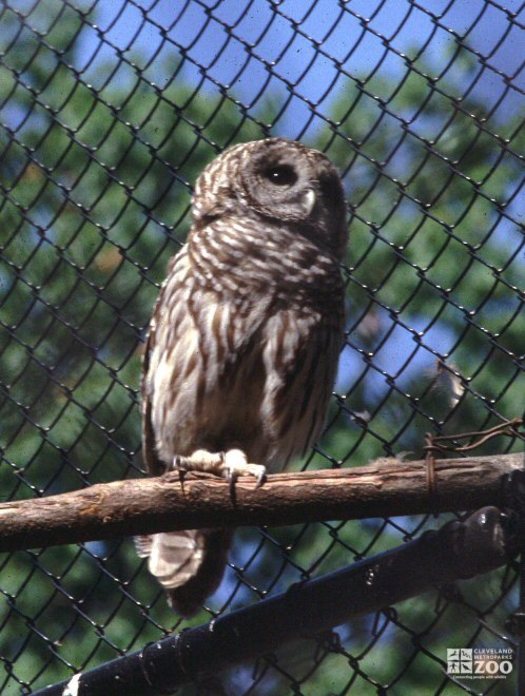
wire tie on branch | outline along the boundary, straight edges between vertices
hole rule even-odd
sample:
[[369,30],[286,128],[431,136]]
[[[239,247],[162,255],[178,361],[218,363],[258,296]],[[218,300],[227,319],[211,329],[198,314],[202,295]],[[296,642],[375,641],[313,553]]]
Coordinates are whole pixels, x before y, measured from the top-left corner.
[[[517,429],[525,423],[523,418],[518,417],[505,421],[489,429],[450,435],[441,435],[437,436],[426,432],[424,446],[428,493],[433,510],[437,489],[437,484],[435,466],[435,453],[444,454],[448,452],[458,453],[472,451],[493,438],[505,435],[512,437],[518,437],[525,440],[525,435]],[[476,438],[472,443],[464,445],[448,445],[443,443],[467,439]]]

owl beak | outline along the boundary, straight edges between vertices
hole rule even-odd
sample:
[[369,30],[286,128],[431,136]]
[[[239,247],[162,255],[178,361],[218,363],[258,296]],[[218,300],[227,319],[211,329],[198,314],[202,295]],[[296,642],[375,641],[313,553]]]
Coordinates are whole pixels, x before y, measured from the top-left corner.
[[316,192],[312,189],[308,189],[304,196],[304,206],[307,217],[311,214],[316,202]]

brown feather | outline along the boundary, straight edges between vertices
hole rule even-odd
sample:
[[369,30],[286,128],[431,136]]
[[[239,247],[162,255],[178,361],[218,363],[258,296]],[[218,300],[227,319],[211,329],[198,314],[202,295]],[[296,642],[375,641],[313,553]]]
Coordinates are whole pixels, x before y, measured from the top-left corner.
[[[198,180],[193,203],[194,223],[186,244],[172,261],[153,313],[143,365],[143,456],[148,471],[155,476],[171,466],[175,455],[190,456],[195,450],[222,451],[237,448],[245,453],[249,461],[275,468],[304,453],[322,430],[342,342],[344,293],[338,265],[346,237],[345,206],[341,184],[334,168],[323,155],[300,144],[277,138],[232,147],[208,166]],[[149,545],[141,542],[142,555],[149,553],[149,567],[167,590],[172,607],[187,617],[197,610],[222,579],[232,532],[218,529],[154,535]],[[291,186],[275,183],[272,167],[289,167]]]

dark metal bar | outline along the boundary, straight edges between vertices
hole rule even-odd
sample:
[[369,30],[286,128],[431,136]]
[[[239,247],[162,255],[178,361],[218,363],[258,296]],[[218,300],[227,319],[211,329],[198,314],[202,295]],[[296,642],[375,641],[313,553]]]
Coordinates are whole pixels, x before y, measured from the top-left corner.
[[514,636],[518,641],[517,660],[517,696],[523,696],[525,693],[525,552],[520,555],[519,570],[520,575],[519,580],[519,593],[520,600],[518,610],[515,615],[517,620],[516,629]]
[[510,521],[514,529],[514,536],[518,539],[522,553],[519,562],[519,605],[515,612],[509,617],[506,623],[506,628],[511,632],[514,639],[517,643],[517,654],[515,658],[515,666],[517,673],[517,696],[523,696],[525,692],[525,554],[523,550],[525,545],[525,463],[523,468],[515,471],[504,477],[502,488],[503,499],[511,516]]
[[241,661],[273,651],[287,641],[317,634],[357,616],[380,610],[385,607],[424,592],[437,585],[487,572],[506,563],[516,550],[515,542],[506,525],[507,518],[495,507],[485,507],[473,514],[463,523],[455,521],[436,531],[427,532],[414,541],[326,576],[293,585],[287,592],[224,616],[204,625],[187,630],[144,647],[141,651],[114,660],[70,680],[33,692],[39,696],[111,696],[124,693],[128,696],[145,696],[170,692],[187,683],[218,672]]

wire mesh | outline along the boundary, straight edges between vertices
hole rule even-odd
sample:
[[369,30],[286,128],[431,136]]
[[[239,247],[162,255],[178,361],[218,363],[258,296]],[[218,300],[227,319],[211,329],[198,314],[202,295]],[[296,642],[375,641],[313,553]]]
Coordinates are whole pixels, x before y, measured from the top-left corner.
[[[7,0],[0,4],[0,280],[1,488],[4,501],[30,498],[141,474],[138,390],[141,343],[168,257],[178,249],[188,229],[191,186],[203,166],[228,145],[273,134],[299,139],[326,152],[343,173],[351,214],[347,262],[348,314],[347,336],[325,434],[303,466],[318,467],[361,465],[380,455],[420,457],[424,432],[451,433],[484,428],[520,414],[524,389],[523,193],[524,5],[512,0],[347,1],[195,0],[173,3],[162,0]],[[1,559],[0,653],[2,694],[27,693],[135,649],[166,634],[285,589],[294,581],[318,575],[411,539],[448,518],[430,515],[238,531],[224,582],[195,619],[186,624],[170,612],[159,589],[135,555],[130,541],[98,542],[13,553]],[[240,667],[186,693],[271,694],[507,694],[516,687],[516,670],[504,680],[447,675],[447,648],[513,648],[504,623],[518,605],[517,563],[505,569],[404,602]],[[503,451],[500,443],[488,443],[483,452]]]

